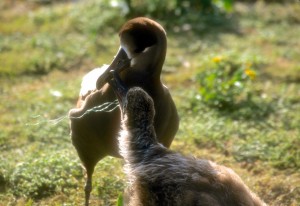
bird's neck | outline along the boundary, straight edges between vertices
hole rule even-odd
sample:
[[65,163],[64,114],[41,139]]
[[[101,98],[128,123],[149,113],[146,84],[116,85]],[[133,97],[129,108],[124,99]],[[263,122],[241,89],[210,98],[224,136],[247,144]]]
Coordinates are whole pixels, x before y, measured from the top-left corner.
[[127,72],[121,73],[121,78],[126,82],[124,83],[131,84],[129,83],[134,84],[141,85],[146,83],[150,83],[152,84],[157,83],[155,84],[160,83],[160,77],[161,71],[157,73],[151,69],[144,70],[132,68],[131,68],[126,71]]
[[128,125],[125,120],[125,122],[123,122],[123,129],[119,138],[119,145],[121,153],[127,163],[132,164],[137,164],[145,159],[148,154],[149,150],[154,147],[158,144],[156,137],[156,135],[153,124],[151,125],[141,128],[143,127],[132,127]]
[[163,91],[163,85],[159,77],[148,75],[144,73],[139,73],[134,71],[129,73],[128,73],[125,75],[121,76],[121,78],[125,85],[130,88],[133,87],[140,87],[144,90],[153,98],[156,96],[159,96]]

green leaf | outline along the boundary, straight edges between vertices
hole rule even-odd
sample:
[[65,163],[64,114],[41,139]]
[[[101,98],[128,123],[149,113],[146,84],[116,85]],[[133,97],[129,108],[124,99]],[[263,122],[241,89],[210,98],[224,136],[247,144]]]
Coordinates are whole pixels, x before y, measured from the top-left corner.
[[223,0],[224,4],[224,9],[227,11],[231,11],[233,6],[233,0]]
[[116,206],[123,206],[124,205],[123,202],[123,194],[119,194]]

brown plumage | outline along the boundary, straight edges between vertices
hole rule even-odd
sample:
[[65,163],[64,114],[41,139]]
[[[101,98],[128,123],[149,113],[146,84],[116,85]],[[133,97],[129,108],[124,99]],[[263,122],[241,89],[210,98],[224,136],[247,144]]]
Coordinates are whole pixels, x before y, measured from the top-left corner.
[[170,150],[158,143],[157,139],[162,138],[156,134],[154,127],[154,120],[155,114],[154,103],[151,97],[142,89],[138,87],[130,88],[129,92],[115,73],[114,81],[110,82],[114,88],[119,100],[122,110],[122,129],[119,138],[120,153],[124,158],[126,163],[125,170],[129,179],[129,187],[126,198],[126,205],[135,206],[156,206],[160,205],[181,206],[260,206],[267,205],[261,200],[246,186],[238,175],[231,169],[217,164],[208,160],[191,158],[183,156]]
[[[154,126],[155,130],[162,138],[158,139],[164,146],[169,147],[178,129],[179,120],[176,108],[171,96],[166,86],[163,85],[160,79],[161,70],[165,59],[167,42],[165,30],[159,24],[154,21],[147,18],[137,18],[127,22],[121,29],[119,34],[121,46],[116,56],[110,66],[98,70],[89,76],[93,77],[94,81],[85,80],[85,82],[93,83],[92,89],[84,90],[84,84],[77,104],[77,108],[71,109],[69,113],[71,134],[72,142],[87,172],[87,179],[85,189],[86,200],[85,205],[88,205],[90,193],[92,189],[92,177],[95,166],[101,159],[108,155],[116,157],[120,157],[117,138],[120,127],[120,110],[117,109],[111,112],[91,112],[85,115],[84,114],[92,108],[108,102],[113,102],[116,98],[111,86],[106,82],[111,78],[110,71],[115,70],[120,73],[121,78],[128,86],[138,86],[147,91],[154,101],[156,114],[154,118]],[[99,79],[95,78],[94,74],[98,75]]]

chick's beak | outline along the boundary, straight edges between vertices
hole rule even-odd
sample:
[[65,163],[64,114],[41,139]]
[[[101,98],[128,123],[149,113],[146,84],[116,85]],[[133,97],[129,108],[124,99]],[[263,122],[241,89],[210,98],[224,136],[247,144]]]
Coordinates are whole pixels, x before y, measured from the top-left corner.
[[99,89],[101,89],[104,85],[106,83],[112,78],[111,71],[113,70],[118,73],[123,71],[125,69],[130,67],[130,63],[131,59],[129,59],[125,51],[121,46],[119,50],[117,53],[117,54],[110,65],[97,80],[96,84],[96,88]]
[[109,83],[113,89],[118,99],[121,109],[123,109],[125,104],[126,95],[128,91],[128,90],[127,86],[123,83],[118,74],[115,70],[113,70],[111,71],[113,78],[114,79],[109,80]]

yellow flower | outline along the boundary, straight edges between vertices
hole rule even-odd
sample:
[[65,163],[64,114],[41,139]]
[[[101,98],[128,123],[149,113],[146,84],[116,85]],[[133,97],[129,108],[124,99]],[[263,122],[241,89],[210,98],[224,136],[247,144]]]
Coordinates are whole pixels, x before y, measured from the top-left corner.
[[217,56],[213,58],[212,57],[212,61],[216,63],[218,63],[222,61],[224,59],[223,56]]
[[246,70],[244,71],[247,76],[250,77],[251,80],[254,80],[256,77],[256,72],[254,70],[247,68],[248,69],[244,69]]

